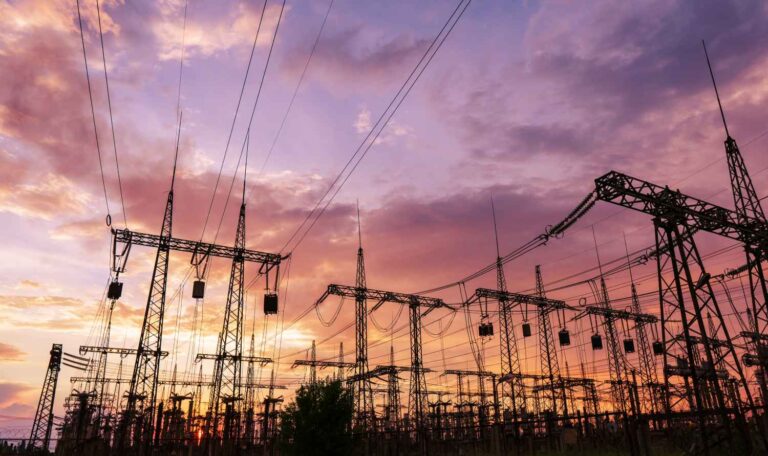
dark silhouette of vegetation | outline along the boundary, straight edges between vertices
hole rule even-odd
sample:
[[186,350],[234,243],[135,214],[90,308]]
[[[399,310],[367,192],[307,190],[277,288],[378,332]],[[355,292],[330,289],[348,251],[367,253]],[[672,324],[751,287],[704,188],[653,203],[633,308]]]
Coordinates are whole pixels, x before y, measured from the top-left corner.
[[352,452],[352,441],[351,424],[353,409],[352,399],[349,390],[345,389],[339,380],[326,380],[300,387],[293,402],[286,406],[281,414],[281,430],[280,435],[282,451],[289,455],[346,455]]

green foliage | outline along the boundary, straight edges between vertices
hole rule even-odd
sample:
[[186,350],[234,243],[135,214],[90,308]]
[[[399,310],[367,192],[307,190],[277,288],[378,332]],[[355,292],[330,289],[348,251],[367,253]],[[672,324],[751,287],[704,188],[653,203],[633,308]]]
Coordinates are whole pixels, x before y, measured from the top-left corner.
[[352,443],[351,424],[353,409],[352,399],[349,391],[343,387],[340,381],[328,380],[300,387],[293,402],[286,406],[281,414],[280,433],[282,452],[288,455],[343,455],[352,453]]

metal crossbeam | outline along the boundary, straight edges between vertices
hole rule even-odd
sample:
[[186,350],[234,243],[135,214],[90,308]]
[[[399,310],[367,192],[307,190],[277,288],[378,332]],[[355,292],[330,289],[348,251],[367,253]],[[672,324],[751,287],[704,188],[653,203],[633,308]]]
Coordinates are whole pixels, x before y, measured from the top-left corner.
[[[158,380],[158,385],[174,385],[188,387],[195,387],[199,386],[204,387],[209,387],[213,385],[213,382],[209,381],[188,380],[188,381],[165,379]],[[88,377],[70,377],[70,382],[73,383],[87,382],[96,383],[128,383],[131,378],[121,378],[109,377],[96,380]],[[285,390],[288,388],[283,385],[276,385],[260,383],[243,383],[242,387],[250,387],[258,389],[267,389],[271,388],[277,390]]]
[[365,299],[370,299],[379,302],[370,310],[372,311],[385,302],[390,302],[408,305],[416,305],[420,307],[435,308],[446,307],[455,310],[454,308],[446,304],[442,299],[438,298],[426,297],[418,295],[379,290],[368,288],[361,288],[343,285],[334,284],[330,284],[322,296],[317,300],[316,305],[322,303],[328,296],[333,295],[351,298],[363,297]]
[[561,300],[552,299],[541,296],[502,291],[484,288],[478,288],[475,292],[475,298],[487,298],[499,300],[507,300],[514,303],[521,304],[526,304],[533,305],[540,308],[544,308],[549,311],[563,309],[578,310],[578,308],[570,306]]
[[[253,356],[239,356],[238,359],[242,362],[249,362],[258,363],[263,365],[272,363],[274,361],[270,358]],[[220,360],[224,358],[232,358],[232,356],[222,356],[218,354],[198,354],[195,359],[196,362],[203,360]]]
[[[114,347],[86,346],[79,346],[79,352],[82,356],[88,353],[116,354],[121,355],[121,357],[125,357],[129,355],[134,355],[137,353],[137,349]],[[167,351],[160,351],[158,355],[162,358],[167,357],[168,353]]]
[[350,368],[355,367],[355,363],[349,362],[328,361],[320,360],[295,360],[292,367],[303,366],[312,366],[322,368],[332,367],[341,368]]
[[668,187],[664,187],[614,171],[612,171],[595,180],[597,195],[599,199],[674,222],[679,225],[686,225],[689,230],[705,231],[736,240],[761,249],[765,253],[768,248],[768,225],[761,220],[740,216],[735,211],[683,194]]
[[[247,249],[238,249],[234,247],[176,238],[162,239],[162,243],[171,250],[215,257],[232,259],[237,257],[246,262],[260,263],[270,268],[279,265],[286,257],[276,254]],[[124,229],[113,229],[112,232],[115,242],[125,244],[152,247],[157,247],[161,245],[161,236]]]
[[606,317],[610,317],[614,319],[628,320],[638,322],[652,324],[658,322],[658,318],[655,315],[634,312],[597,306],[587,306],[584,311],[584,315],[596,315]]

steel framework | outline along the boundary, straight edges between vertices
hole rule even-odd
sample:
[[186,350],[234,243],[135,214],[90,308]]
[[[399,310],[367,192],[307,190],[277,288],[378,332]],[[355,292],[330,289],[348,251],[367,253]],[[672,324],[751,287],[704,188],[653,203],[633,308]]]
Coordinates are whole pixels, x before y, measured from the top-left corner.
[[[421,333],[421,317],[438,308],[448,308],[455,311],[441,299],[374,289],[331,284],[324,293],[317,301],[316,305],[322,303],[328,296],[333,295],[357,299],[359,297],[375,301],[375,305],[371,309],[371,313],[387,302],[390,302],[408,306],[409,310],[410,341],[411,349],[411,366],[412,378],[410,383],[409,404],[409,415],[413,420],[417,434],[417,438],[422,438],[426,423],[425,418],[427,413],[426,380],[424,375],[427,370],[423,367]],[[356,375],[349,378],[354,382],[360,378]],[[427,309],[424,313],[420,312],[422,307]]]
[[[657,251],[657,270],[661,311],[662,341],[664,345],[664,406],[668,417],[678,400],[673,401],[674,397],[688,400],[690,409],[696,411],[700,430],[701,445],[705,450],[723,440],[722,436],[706,430],[709,409],[705,394],[711,389],[715,402],[714,407],[726,440],[730,441],[732,416],[746,446],[749,442],[741,404],[727,404],[726,381],[717,375],[716,366],[726,365],[735,374],[744,391],[749,407],[754,407],[752,396],[710,282],[711,275],[706,271],[693,237],[694,231],[705,231],[739,241],[747,245],[765,245],[767,231],[764,224],[751,220],[746,222],[735,212],[657,185],[615,172],[611,172],[595,180],[598,199],[652,215],[654,219]],[[692,382],[693,397],[685,391],[677,391],[671,379],[680,374],[684,379],[683,389],[689,390],[689,381]],[[714,324],[708,329],[705,319],[706,314],[714,315]],[[668,269],[672,271],[671,277],[663,272]],[[674,358],[676,366],[669,362]]]
[[62,344],[53,344],[50,353],[49,361],[40,396],[36,410],[28,445],[31,449],[40,446],[46,453],[49,449],[54,416],[53,410],[56,388],[61,367],[62,353]]

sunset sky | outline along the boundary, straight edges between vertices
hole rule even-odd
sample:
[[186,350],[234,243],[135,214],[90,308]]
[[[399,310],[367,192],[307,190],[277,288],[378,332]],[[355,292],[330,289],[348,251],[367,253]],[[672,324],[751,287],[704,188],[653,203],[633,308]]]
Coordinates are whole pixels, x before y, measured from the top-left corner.
[[[475,0],[364,160],[292,256],[290,276],[284,276],[280,318],[264,319],[261,307],[262,281],[248,290],[245,347],[255,326],[258,353],[280,359],[277,383],[296,387],[306,372],[289,367],[312,342],[341,332],[318,346],[319,358],[335,358],[343,341],[347,361],[353,360],[354,339],[352,302],[345,302],[336,323],[325,328],[313,310],[274,338],[282,317],[285,327],[312,305],[329,283],[354,284],[357,241],[356,200],[359,204],[369,287],[412,293],[455,281],[496,259],[490,199],[495,202],[502,255],[556,224],[592,190],[595,178],[615,169],[732,208],[723,144],[725,137],[701,45],[706,39],[732,135],[739,143],[760,197],[768,195],[768,49],[768,5],[762,1],[670,1],[612,2]],[[111,242],[92,123],[75,0],[0,0],[0,429],[30,424],[52,343],[62,343],[68,353],[95,342],[97,318],[109,274]],[[455,7],[457,1],[335,1],[283,129],[277,134],[329,5],[328,0],[287,1],[251,129],[247,200],[247,247],[277,253],[352,155]],[[117,148],[128,228],[157,234],[170,181],[177,124],[176,108],[185,1],[102,1],[101,17]],[[188,0],[180,106],[183,113],[175,196],[174,236],[199,240],[223,155],[263,1]],[[624,257],[624,233],[631,252],[654,243],[650,218],[601,202],[563,237],[506,266],[509,289],[524,292],[534,286],[534,266],[541,263],[546,284],[554,288],[595,274],[593,227],[603,263]],[[214,260],[206,303],[194,303],[189,285],[177,294],[189,267],[189,255],[172,253],[166,317],[164,373],[177,361],[180,372],[198,368],[188,361],[192,351],[213,352],[221,321],[229,271],[226,260]],[[269,0],[245,93],[204,240],[211,242],[221,219],[217,243],[233,243],[243,174],[236,164],[282,2]],[[81,0],[85,39],[113,227],[124,227],[107,103],[95,0]],[[134,246],[124,278],[125,288],[113,318],[112,346],[136,347],[155,252]],[[476,368],[468,346],[464,315],[440,310],[424,318],[430,333],[447,330],[443,340],[424,333],[425,364],[435,370]],[[605,376],[605,352],[582,351],[590,332],[587,320],[565,324],[581,338],[562,354],[575,375],[584,356],[596,376]],[[390,334],[369,323],[371,365],[388,362]],[[401,314],[393,339],[397,364],[409,364],[407,313]],[[706,259],[713,275],[744,263],[743,252],[734,249]],[[537,340],[519,337],[524,371],[538,372]],[[654,263],[633,270],[641,292],[652,292],[656,284]],[[576,306],[581,296],[594,301],[587,285],[550,292]],[[59,382],[56,413],[59,417],[75,371],[64,367]],[[629,296],[628,276],[622,273],[607,280],[614,298]],[[486,368],[499,370],[498,337],[485,343]],[[702,234],[698,244],[704,255],[733,244]],[[191,347],[195,307],[203,314],[203,342]],[[396,304],[385,305],[374,317],[385,327],[398,312]],[[453,388],[455,378],[429,374],[429,388]],[[435,294],[453,304],[461,301],[457,287]],[[651,295],[643,297],[643,311],[658,314],[658,301]],[[318,311],[329,319],[339,302],[330,298]],[[466,287],[493,286],[492,273]],[[226,213],[221,214],[233,175],[237,177]],[[480,311],[473,308],[471,328],[476,334]],[[744,307],[740,288],[734,292],[738,307]],[[251,264],[246,271],[249,282],[257,272]],[[113,359],[109,371],[116,376],[118,359]]]

